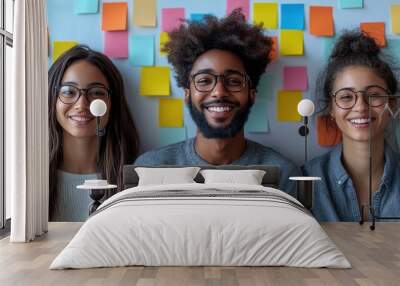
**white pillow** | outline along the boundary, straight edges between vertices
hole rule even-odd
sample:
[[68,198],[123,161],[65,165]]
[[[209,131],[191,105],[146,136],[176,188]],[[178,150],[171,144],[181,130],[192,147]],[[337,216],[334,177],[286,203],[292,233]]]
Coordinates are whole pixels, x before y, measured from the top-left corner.
[[242,184],[257,185],[261,185],[264,176],[266,172],[262,170],[225,170],[207,169],[205,170],[201,170],[200,172],[204,178],[206,183],[231,183]]
[[191,183],[195,183],[194,179],[201,168],[197,167],[190,167],[168,168],[154,168],[140,167],[136,167],[135,170],[139,177],[138,186],[154,185],[177,184]]

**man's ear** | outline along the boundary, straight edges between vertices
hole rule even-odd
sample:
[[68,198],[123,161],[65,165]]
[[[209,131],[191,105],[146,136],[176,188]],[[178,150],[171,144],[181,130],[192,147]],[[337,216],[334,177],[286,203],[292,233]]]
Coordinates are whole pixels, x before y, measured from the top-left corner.
[[184,91],[184,98],[185,104],[189,104],[190,90],[189,88],[185,88]]

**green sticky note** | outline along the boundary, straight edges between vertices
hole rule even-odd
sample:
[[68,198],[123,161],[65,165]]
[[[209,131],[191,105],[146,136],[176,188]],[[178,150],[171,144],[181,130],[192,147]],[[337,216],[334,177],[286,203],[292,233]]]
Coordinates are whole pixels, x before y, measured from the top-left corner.
[[182,127],[184,128],[159,128],[159,142],[160,146],[164,146],[176,143],[182,141],[186,140],[186,128]]
[[98,13],[99,1],[100,0],[74,0],[74,13],[77,14],[94,14]]
[[264,98],[257,98],[255,103],[252,107],[247,121],[245,125],[245,132],[252,133],[267,133],[270,131],[269,127],[269,123],[267,113],[267,100]]
[[274,79],[273,79],[272,75],[263,74],[260,78],[257,88],[257,100],[260,98],[271,98],[274,96],[273,91],[273,83]]
[[363,8],[363,0],[339,0],[338,4],[340,9],[348,9]]

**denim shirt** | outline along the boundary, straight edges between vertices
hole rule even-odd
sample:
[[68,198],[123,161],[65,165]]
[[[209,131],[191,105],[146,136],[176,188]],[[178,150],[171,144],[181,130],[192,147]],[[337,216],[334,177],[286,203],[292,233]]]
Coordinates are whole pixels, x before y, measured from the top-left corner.
[[[270,148],[250,140],[246,140],[246,149],[240,158],[232,162],[231,165],[275,165],[280,167],[280,180],[279,189],[295,197],[297,188],[295,181],[288,180],[290,176],[299,176],[301,172],[300,168],[296,166],[293,162],[281,154]],[[191,138],[184,141],[163,147],[157,150],[151,150],[139,156],[135,162],[135,165],[147,165],[151,166],[164,165],[199,165],[211,165],[201,158],[197,153],[194,146],[195,142],[195,138]]]
[[[341,160],[342,152],[342,145],[340,144],[328,153],[314,159],[306,164],[303,168],[305,175],[312,176],[319,176],[323,180],[315,182],[314,187],[314,198],[312,212],[318,221],[361,221],[360,210],[356,192],[352,181],[344,167]],[[386,143],[385,148],[385,162],[383,176],[378,190],[372,194],[372,204],[375,210],[375,215],[379,217],[400,217],[400,154],[394,152],[390,146]],[[369,174],[366,174],[367,179]]]

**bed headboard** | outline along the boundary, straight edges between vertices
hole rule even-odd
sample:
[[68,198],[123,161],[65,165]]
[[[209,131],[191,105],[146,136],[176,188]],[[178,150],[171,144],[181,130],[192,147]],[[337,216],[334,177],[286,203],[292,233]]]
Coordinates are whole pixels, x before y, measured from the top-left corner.
[[[247,166],[229,165],[211,166],[197,166],[203,169],[216,169],[235,170],[254,169],[267,171],[262,180],[262,185],[269,187],[278,188],[280,179],[280,169],[278,166],[262,165],[249,165]],[[123,181],[124,189],[135,187],[138,185],[139,178],[135,170],[136,167],[150,167],[158,168],[167,167],[171,168],[172,167],[176,168],[183,167],[191,167],[189,166],[176,166],[166,165],[156,166],[134,165],[124,165],[123,172]],[[198,173],[194,180],[199,183],[203,183],[204,179],[200,173]]]

